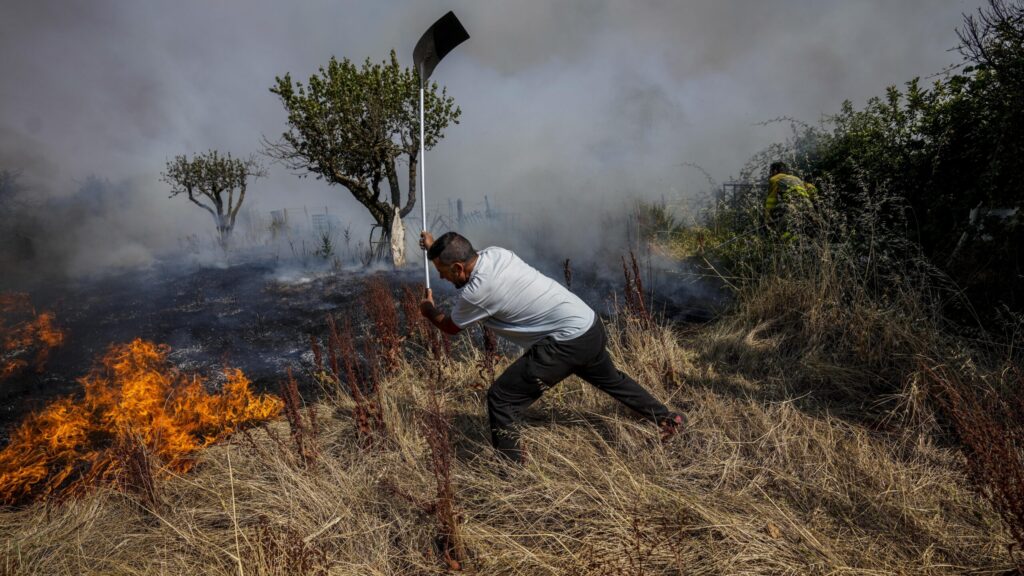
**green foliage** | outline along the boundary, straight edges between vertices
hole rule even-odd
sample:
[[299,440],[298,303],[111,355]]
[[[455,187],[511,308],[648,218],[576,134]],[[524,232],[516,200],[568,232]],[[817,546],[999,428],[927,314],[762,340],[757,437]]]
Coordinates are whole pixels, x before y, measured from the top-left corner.
[[223,155],[214,149],[202,154],[196,154],[190,159],[184,155],[177,156],[166,164],[166,168],[160,179],[171,186],[171,197],[183,194],[192,202],[207,211],[214,219],[222,245],[226,243],[234,227],[239,210],[244,200],[249,179],[266,176],[266,170],[252,157],[241,159],[232,157],[230,153]]
[[901,199],[901,210],[892,212],[890,219],[904,223],[908,237],[919,242],[926,255],[952,275],[978,306],[987,307],[1001,301],[1019,308],[1022,262],[1020,247],[1024,232],[1018,221],[985,223],[971,217],[972,208],[1021,208],[1021,192],[1024,188],[1024,114],[1019,104],[1024,96],[1024,84],[1019,73],[1024,64],[1024,9],[995,0],[975,18],[969,17],[961,34],[968,59],[961,72],[938,81],[929,89],[922,88],[916,79],[908,83],[904,92],[891,87],[884,98],[871,99],[863,110],[855,110],[848,102],[834,119],[834,129],[824,141],[822,157],[816,168],[831,175],[845,198],[855,186],[865,186],[870,192],[889,191]]
[[332,256],[335,252],[335,247],[333,239],[333,233],[329,230],[325,230],[320,232],[319,236],[320,244],[316,251],[316,254],[326,260]]
[[[395,207],[401,207],[400,217],[408,214],[416,204],[416,171],[419,155],[419,78],[414,70],[401,67],[393,50],[388,61],[372,64],[368,58],[360,68],[348,59],[338,60],[334,57],[305,83],[294,82],[289,74],[277,78],[271,92],[278,95],[288,114],[288,129],[278,142],[267,143],[267,152],[291,168],[347,188],[371,212],[378,224],[389,230]],[[428,86],[424,96],[424,127],[426,149],[432,148],[442,137],[449,123],[457,123],[461,112],[444,90],[439,91],[436,82]],[[403,207],[397,167],[400,158],[408,164],[407,197]],[[390,190],[390,198],[385,198],[380,185],[386,181]]]
[[[901,266],[897,255],[906,252],[905,239],[919,246],[921,253],[960,287],[970,303],[985,314],[1004,304],[1017,311],[1023,306],[1024,234],[1021,199],[1024,188],[1024,65],[1024,5],[993,0],[975,15],[967,16],[959,33],[964,61],[961,66],[926,87],[916,78],[901,88],[889,87],[884,96],[872,98],[859,110],[848,101],[819,128],[795,123],[792,137],[759,153],[745,168],[741,179],[754,184],[749,197],[727,211],[737,234],[756,224],[755,208],[763,199],[767,163],[773,160],[785,160],[799,176],[812,181],[831,195],[830,206],[852,225],[843,227],[861,252],[888,251],[893,266]],[[982,218],[988,208],[1019,209],[1016,218]],[[967,319],[975,313],[967,308],[952,312]]]
[[641,239],[646,240],[670,238],[681,231],[682,227],[676,216],[664,201],[658,202],[650,202],[639,200],[634,203],[634,217],[637,223]]

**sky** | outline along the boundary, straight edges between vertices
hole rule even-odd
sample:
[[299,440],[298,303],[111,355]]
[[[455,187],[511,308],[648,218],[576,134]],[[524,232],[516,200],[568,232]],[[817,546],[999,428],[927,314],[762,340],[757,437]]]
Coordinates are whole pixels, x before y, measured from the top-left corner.
[[[51,212],[66,220],[63,250],[80,254],[75,271],[103,266],[144,264],[162,250],[180,245],[185,234],[213,230],[209,215],[181,198],[168,199],[169,187],[158,179],[169,158],[215,149],[241,156],[260,152],[262,138],[276,139],[285,129],[286,111],[269,88],[284,72],[304,81],[331,57],[383,61],[393,48],[407,65],[418,36],[446,11],[453,9],[472,37],[440,62],[432,79],[445,86],[462,110],[462,119],[426,157],[428,205],[446,213],[448,199],[462,198],[470,210],[487,198],[494,208],[600,236],[599,206],[615,205],[630,197],[665,198],[670,204],[709,188],[697,164],[718,183],[737,173],[750,156],[789,133],[785,123],[763,123],[783,116],[815,124],[850,99],[855,106],[915,77],[932,77],[958,61],[955,28],[983,2],[963,0],[770,0],[668,1],[560,0],[556,2],[457,0],[384,1],[155,0],[4,0],[0,14],[0,169],[17,170],[26,197],[37,203],[91,193],[100,198]],[[302,179],[266,159],[270,175],[250,185],[248,206],[261,212],[282,208],[332,211],[362,236],[371,219],[345,190],[311,178]]]

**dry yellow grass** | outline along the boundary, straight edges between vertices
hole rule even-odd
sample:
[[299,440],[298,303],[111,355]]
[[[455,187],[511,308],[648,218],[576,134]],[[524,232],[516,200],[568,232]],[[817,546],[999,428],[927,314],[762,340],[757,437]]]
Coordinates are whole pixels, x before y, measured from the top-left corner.
[[[936,444],[926,430],[903,427],[885,434],[836,415],[798,395],[786,395],[785,366],[771,358],[790,357],[787,332],[752,313],[682,335],[662,325],[646,332],[626,318],[611,326],[613,354],[622,367],[669,404],[689,405],[690,430],[662,446],[657,431],[574,377],[560,384],[531,409],[525,437],[529,462],[521,468],[499,462],[488,443],[483,392],[471,387],[479,378],[471,357],[441,367],[455,458],[452,473],[463,538],[470,557],[466,572],[491,575],[750,574],[994,574],[1009,570],[1008,537],[997,517],[966,483],[955,449]],[[440,573],[446,570],[434,553],[435,519],[414,501],[429,502],[435,495],[435,481],[419,419],[428,399],[429,367],[424,360],[405,361],[380,387],[388,438],[381,448],[359,449],[348,397],[332,397],[319,404],[319,459],[309,468],[293,453],[284,421],[269,424],[280,444],[261,428],[205,452],[195,473],[160,480],[155,510],[129,495],[102,490],[79,500],[0,512],[0,574],[374,575]],[[819,363],[799,366],[801,379],[816,371],[841,380],[841,364],[825,353]]]

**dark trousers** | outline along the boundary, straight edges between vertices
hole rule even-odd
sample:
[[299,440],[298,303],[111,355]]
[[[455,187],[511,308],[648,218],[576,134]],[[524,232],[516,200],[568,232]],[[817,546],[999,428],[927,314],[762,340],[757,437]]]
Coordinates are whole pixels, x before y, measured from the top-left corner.
[[523,411],[540,397],[542,393],[570,375],[575,374],[653,422],[657,422],[669,414],[669,409],[630,377],[617,370],[607,351],[607,335],[600,318],[595,318],[594,324],[586,333],[571,340],[559,342],[549,336],[536,343],[502,373],[490,388],[487,395],[488,413],[493,445],[505,456],[515,461],[521,460],[518,430]]

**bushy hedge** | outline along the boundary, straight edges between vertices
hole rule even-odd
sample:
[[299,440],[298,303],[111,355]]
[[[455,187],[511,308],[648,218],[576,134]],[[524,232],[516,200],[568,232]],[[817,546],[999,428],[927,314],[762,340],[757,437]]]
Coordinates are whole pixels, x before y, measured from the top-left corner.
[[[848,101],[822,127],[796,126],[791,141],[765,149],[746,167],[744,177],[759,183],[769,161],[780,158],[788,160],[798,174],[830,190],[834,204],[850,216],[867,209],[879,215],[879,225],[918,245],[926,258],[953,281],[967,298],[950,307],[949,314],[963,320],[981,318],[987,322],[1002,314],[1024,310],[1024,155],[1024,5],[1018,1],[990,0],[988,5],[966,19],[959,30],[961,62],[929,86],[914,78],[902,90],[891,86],[883,97],[872,98],[859,110]],[[754,186],[748,204],[756,207],[764,187]]]

